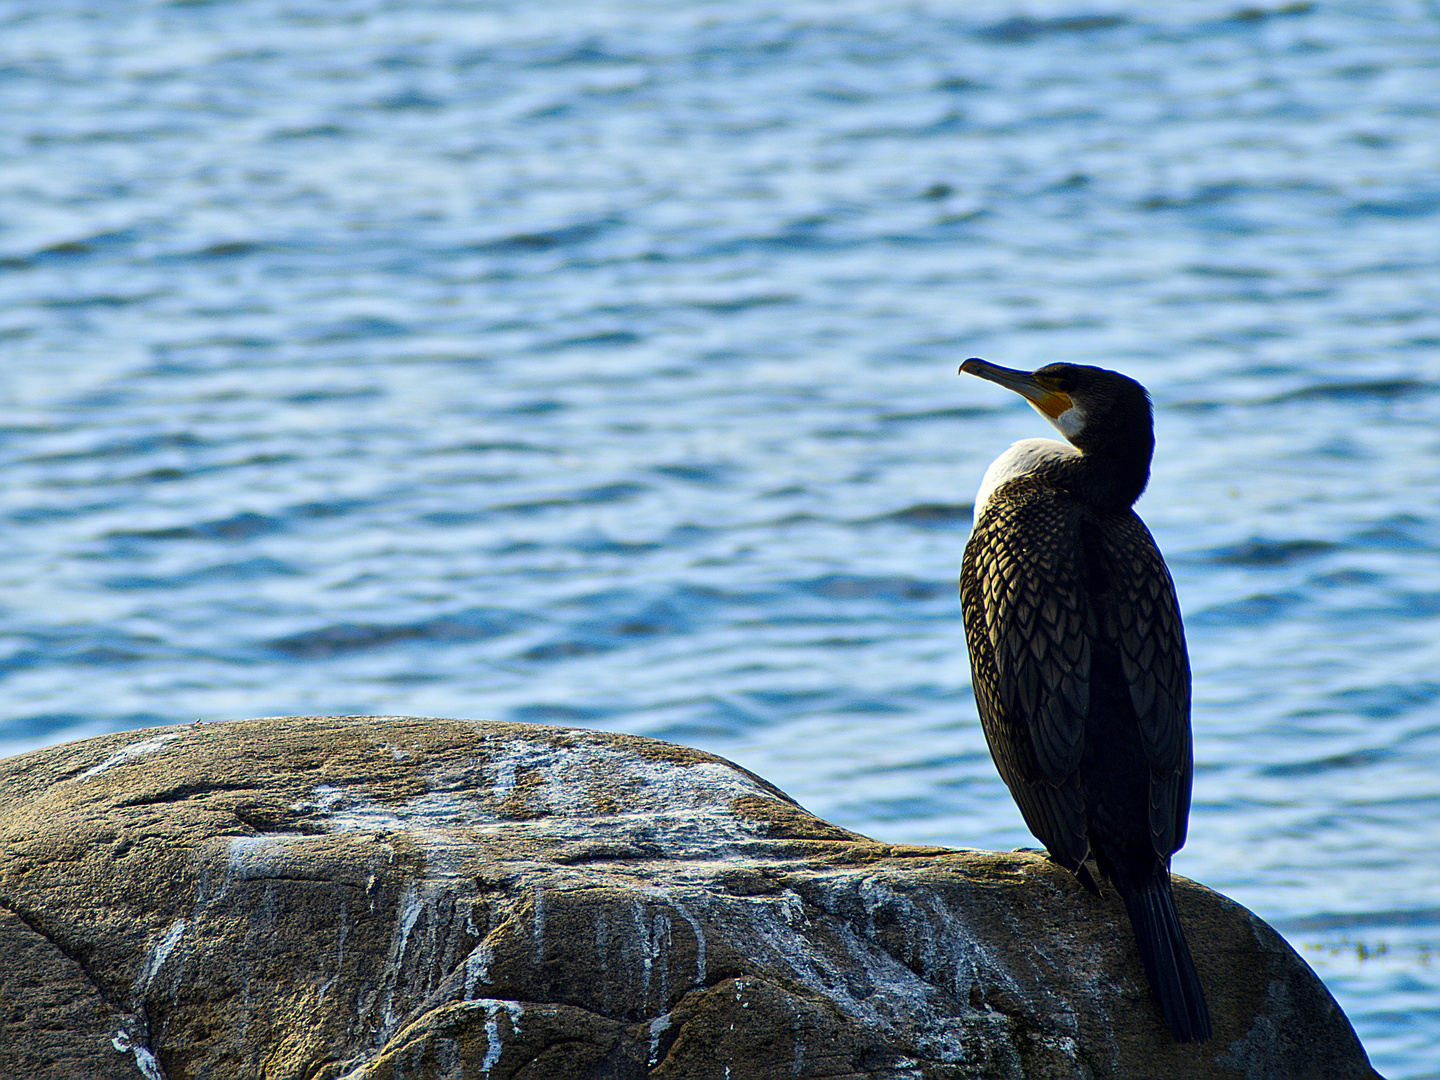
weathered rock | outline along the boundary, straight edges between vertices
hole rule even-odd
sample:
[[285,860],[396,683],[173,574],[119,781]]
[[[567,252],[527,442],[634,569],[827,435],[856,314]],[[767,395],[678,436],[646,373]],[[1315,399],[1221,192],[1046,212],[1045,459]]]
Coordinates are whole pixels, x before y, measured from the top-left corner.
[[1262,921],[1220,895],[1179,879],[1176,896],[1210,999],[1216,1037],[1202,1047],[1174,1045],[1150,999],[1119,902],[1091,897],[1039,856],[882,845],[814,818],[765,781],[713,755],[637,737],[556,728],[393,717],[304,717],[185,726],[95,738],[0,761],[0,1076],[36,1080],[121,1077],[394,1080],[402,1078],[1015,1077],[1374,1077],[1348,1021],[1310,969]]

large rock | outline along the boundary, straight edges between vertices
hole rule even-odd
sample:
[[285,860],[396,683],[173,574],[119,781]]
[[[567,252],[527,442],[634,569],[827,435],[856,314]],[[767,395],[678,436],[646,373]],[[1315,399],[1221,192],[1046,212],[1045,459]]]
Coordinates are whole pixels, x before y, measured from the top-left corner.
[[1216,1036],[1202,1047],[1174,1045],[1150,999],[1120,904],[1092,897],[1039,856],[884,845],[816,819],[767,782],[720,758],[675,745],[622,735],[523,725],[389,717],[299,717],[173,727],[99,737],[0,761],[0,1077],[34,1080],[125,1077],[389,1080],[393,1078],[1100,1077],[1374,1077],[1350,1025],[1316,976],[1264,922],[1218,894],[1177,879],[1177,900],[1210,999]]

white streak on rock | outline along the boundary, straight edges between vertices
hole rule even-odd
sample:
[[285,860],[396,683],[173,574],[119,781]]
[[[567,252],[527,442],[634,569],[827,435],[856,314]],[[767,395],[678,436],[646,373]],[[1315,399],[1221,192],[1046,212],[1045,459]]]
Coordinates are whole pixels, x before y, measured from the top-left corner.
[[499,1028],[499,1016],[502,1011],[508,1012],[512,1036],[520,1031],[520,1018],[523,1013],[523,1007],[515,1002],[488,999],[481,1002],[487,1009],[487,1021],[485,1027],[487,1042],[487,1052],[481,1064],[482,1075],[488,1077],[490,1072],[498,1062],[503,1051],[503,1042]]
[[114,1048],[119,1052],[132,1054],[141,1073],[148,1080],[166,1080],[155,1055],[147,1048],[134,1041],[128,1032],[122,1029],[116,1032],[111,1041]]
[[533,892],[532,935],[533,952],[534,962],[538,965],[544,962],[545,902],[543,888],[537,884]]
[[114,766],[136,758],[160,751],[168,743],[180,737],[181,732],[174,732],[127,745],[111,754],[106,760],[80,773],[76,780],[86,780]]
[[147,993],[150,986],[171,952],[184,934],[187,924],[186,920],[180,919],[174,922],[159,943],[151,949],[144,966],[132,985],[132,996],[137,1001]]
[[648,1027],[650,1038],[649,1059],[648,1063],[651,1068],[658,1064],[658,1052],[660,1036],[669,1028],[671,1021],[671,1014],[667,1012],[653,1019]]
[[689,925],[695,937],[697,957],[694,983],[701,986],[705,983],[707,972],[706,939],[704,931],[700,923],[688,909],[671,894],[662,890],[653,890],[661,894],[667,902]]

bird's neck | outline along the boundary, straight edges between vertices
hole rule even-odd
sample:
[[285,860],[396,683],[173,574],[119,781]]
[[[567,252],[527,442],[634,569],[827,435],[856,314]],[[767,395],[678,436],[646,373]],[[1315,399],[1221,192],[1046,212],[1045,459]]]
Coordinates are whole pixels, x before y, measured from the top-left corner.
[[1136,448],[1118,449],[1100,447],[1086,450],[1062,463],[1055,473],[1056,482],[1080,501],[1102,512],[1122,513],[1132,507],[1148,484],[1151,455]]

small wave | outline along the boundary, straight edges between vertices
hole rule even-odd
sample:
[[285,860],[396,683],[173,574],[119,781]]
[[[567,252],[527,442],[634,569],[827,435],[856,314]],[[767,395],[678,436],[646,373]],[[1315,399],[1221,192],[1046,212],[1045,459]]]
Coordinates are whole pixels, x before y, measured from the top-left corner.
[[1363,768],[1390,760],[1394,756],[1391,751],[1383,749],[1373,749],[1328,756],[1308,761],[1284,763],[1265,767],[1259,770],[1262,775],[1278,777],[1297,777],[1321,775],[1329,772]]
[[1283,931],[1320,931],[1364,926],[1375,927],[1415,927],[1440,926],[1440,907],[1378,911],[1336,913],[1328,912],[1305,916],[1275,920],[1274,925]]
[[79,450],[36,455],[20,459],[22,463],[55,463],[94,460],[117,460],[167,449],[193,449],[207,444],[191,432],[177,432],[162,432],[140,438],[107,442],[95,447]]
[[468,611],[413,623],[389,624],[346,622],[263,642],[263,648],[299,659],[326,658],[370,650],[402,642],[464,643],[493,639],[515,631],[534,620],[531,615],[506,609],[473,609]]
[[1127,24],[1129,20],[1125,16],[1117,14],[1094,14],[1044,18],[1035,18],[1027,16],[1015,16],[976,31],[976,36],[984,40],[1007,44],[1025,44],[1040,38],[1061,34],[1091,33],[1097,31],[1112,29]]
[[962,406],[909,412],[894,412],[881,414],[877,419],[886,423],[899,423],[956,420],[962,420],[996,413],[997,408],[973,406]]
[[1275,404],[1299,401],[1373,399],[1389,400],[1435,391],[1436,385],[1419,379],[1397,379],[1364,381],[1345,383],[1323,383],[1297,389],[1266,400],[1260,404]]
[[800,298],[794,294],[760,294],[751,296],[738,297],[726,300],[692,301],[687,306],[699,310],[716,314],[735,314],[761,307],[780,306],[796,303]]
[[1347,712],[1356,713],[1371,719],[1388,719],[1429,708],[1440,696],[1440,682],[1420,682],[1413,684],[1394,684],[1348,689],[1330,695],[1330,700]]
[[556,352],[574,348],[619,347],[641,343],[643,336],[630,330],[613,330],[573,336],[536,344],[530,351],[542,353]]
[[915,600],[930,599],[951,592],[951,586],[900,576],[885,576],[875,577],[839,574],[833,574],[818,578],[794,583],[801,590],[829,599],[838,600]]
[[629,482],[620,482],[581,490],[569,495],[522,502],[497,505],[488,509],[495,513],[531,514],[557,508],[590,505],[598,505],[627,502],[652,489],[648,485]]
[[410,329],[400,322],[379,316],[357,316],[314,329],[305,339],[308,343],[327,344],[381,338],[401,337],[409,333]]
[[1317,557],[1337,549],[1339,545],[1326,541],[1306,539],[1282,540],[1270,540],[1262,538],[1251,538],[1241,543],[1212,550],[1209,554],[1209,561],[1219,565],[1266,567],[1282,566]]
[[916,505],[905,509],[863,520],[862,524],[892,521],[923,528],[949,528],[961,523],[968,524],[973,516],[973,504],[938,504],[931,503]]
[[592,221],[583,221],[542,231],[517,233],[495,239],[477,242],[462,248],[462,252],[486,254],[518,254],[547,251],[559,248],[580,245],[596,238],[620,223],[613,218],[604,218]]
[[710,485],[722,483],[728,479],[732,470],[729,466],[722,464],[687,463],[653,466],[650,471],[666,477],[700,485]]
[[136,575],[122,575],[104,579],[101,584],[115,591],[174,589],[215,582],[246,582],[284,576],[301,576],[303,571],[288,563],[270,557],[259,557],[238,562],[223,563],[168,577]]
[[1187,616],[1187,622],[1197,625],[1216,626],[1231,626],[1236,625],[1253,626],[1271,623],[1283,617],[1296,605],[1301,602],[1301,597],[1294,593],[1259,594],[1235,601],[1206,608]]
[[117,530],[105,534],[107,538],[157,539],[161,540],[184,539],[224,540],[229,541],[244,540],[283,529],[283,522],[276,518],[248,511],[227,518],[194,524],[157,529]]

